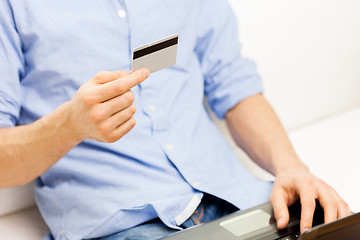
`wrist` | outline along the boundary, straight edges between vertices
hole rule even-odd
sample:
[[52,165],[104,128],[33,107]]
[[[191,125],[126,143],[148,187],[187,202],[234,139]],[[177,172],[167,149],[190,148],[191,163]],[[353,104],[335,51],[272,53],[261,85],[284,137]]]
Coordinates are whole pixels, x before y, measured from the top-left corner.
[[74,147],[82,141],[84,140],[76,132],[69,115],[70,111],[70,104],[71,103],[67,102],[61,105],[50,114],[40,119],[41,125],[43,129],[49,133],[52,133],[58,139],[56,140],[62,143],[62,144]]
[[71,141],[77,145],[78,144],[84,140],[85,140],[84,136],[79,131],[79,126],[76,125],[77,121],[78,123],[78,119],[74,119],[73,115],[74,109],[72,108],[71,101],[68,101],[63,104],[58,108],[61,120],[61,122],[59,126],[59,131],[61,131],[65,133],[65,134],[69,139],[69,141]]
[[282,172],[295,170],[300,171],[300,170],[305,171],[309,171],[308,167],[296,156],[282,156],[284,157],[279,157],[275,159],[272,161],[273,163],[272,171],[275,176],[276,176],[282,173]]

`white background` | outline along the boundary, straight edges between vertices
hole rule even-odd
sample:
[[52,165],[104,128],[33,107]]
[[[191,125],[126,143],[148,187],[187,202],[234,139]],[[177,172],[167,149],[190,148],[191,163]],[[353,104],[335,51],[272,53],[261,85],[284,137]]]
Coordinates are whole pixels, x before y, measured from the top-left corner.
[[291,129],[360,104],[360,0],[301,0],[296,1],[282,0],[230,0],[238,18],[240,38],[243,45],[243,55],[247,56],[256,61],[259,71],[264,79],[265,93],[279,115],[287,129]]

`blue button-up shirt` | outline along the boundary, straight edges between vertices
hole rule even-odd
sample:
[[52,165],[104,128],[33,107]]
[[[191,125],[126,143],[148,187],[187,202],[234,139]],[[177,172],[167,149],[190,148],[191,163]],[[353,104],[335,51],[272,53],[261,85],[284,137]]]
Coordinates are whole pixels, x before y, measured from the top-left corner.
[[176,65],[153,74],[140,85],[132,88],[135,98],[137,124],[134,129],[116,143],[108,144],[89,140],[83,141],[39,178],[36,188],[36,200],[43,216],[56,239],[75,239],[99,237],[117,232],[158,217],[169,227],[177,229],[197,204],[205,192],[229,201],[241,209],[245,209],[268,200],[272,184],[254,179],[244,169],[212,121],[204,104],[204,97],[218,117],[223,118],[227,111],[245,98],[262,91],[261,81],[252,62],[240,56],[236,20],[228,3],[223,0],[138,0],[134,1],[62,0],[41,1],[25,0],[0,0],[0,128],[32,123],[72,98],[77,89],[100,70],[131,70],[132,49],[174,34],[179,33],[178,53]]

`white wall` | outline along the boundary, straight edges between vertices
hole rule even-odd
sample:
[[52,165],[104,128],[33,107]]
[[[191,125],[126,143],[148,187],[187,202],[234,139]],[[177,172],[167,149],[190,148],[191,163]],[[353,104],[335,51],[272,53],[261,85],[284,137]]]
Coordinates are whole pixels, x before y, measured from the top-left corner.
[[264,80],[265,94],[276,110],[287,129],[292,129],[317,119],[360,104],[360,0],[299,0],[295,1],[281,0],[230,0],[239,21],[240,39],[243,45],[243,55],[247,56],[256,61],[259,70]]

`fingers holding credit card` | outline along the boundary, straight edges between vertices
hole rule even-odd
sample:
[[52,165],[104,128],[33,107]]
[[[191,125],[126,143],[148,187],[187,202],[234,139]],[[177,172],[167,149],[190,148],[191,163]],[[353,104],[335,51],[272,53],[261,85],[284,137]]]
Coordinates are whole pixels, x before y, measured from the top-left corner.
[[133,103],[135,98],[130,89],[143,81],[152,73],[171,66],[175,64],[177,56],[178,34],[171,36],[135,49],[133,52],[133,71],[102,71],[98,73],[89,81],[80,87],[73,98],[67,104],[69,112],[66,123],[66,125],[77,141],[82,141],[86,139],[92,139],[104,142],[114,142],[118,140],[133,128],[136,122],[133,116],[135,114],[136,108]]
[[82,141],[86,139],[91,139],[104,142],[114,142],[118,140],[127,133],[134,127],[136,122],[133,116],[137,110],[133,103],[135,98],[130,89],[143,81],[149,76],[150,72],[148,69],[140,69],[135,71],[116,71],[112,72],[108,71],[102,71],[98,73],[91,79],[79,88],[72,99],[67,104],[67,114],[65,126],[77,141]]

